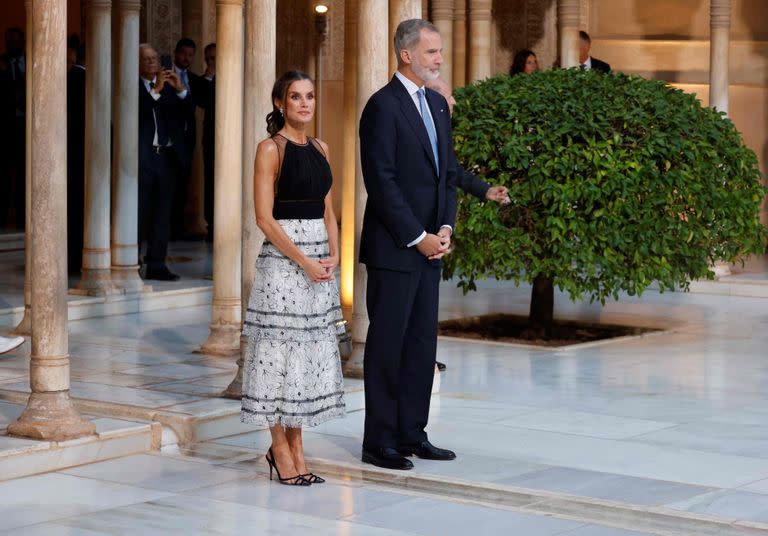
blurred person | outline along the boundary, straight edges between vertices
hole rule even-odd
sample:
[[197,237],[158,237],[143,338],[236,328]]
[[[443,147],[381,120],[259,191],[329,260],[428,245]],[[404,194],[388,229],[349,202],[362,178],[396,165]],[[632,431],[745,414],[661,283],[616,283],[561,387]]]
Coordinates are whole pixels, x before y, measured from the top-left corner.
[[141,44],[139,50],[140,59],[139,98],[139,238],[146,241],[146,252],[143,258],[145,279],[173,281],[178,280],[180,276],[171,272],[166,265],[167,248],[170,235],[174,192],[179,171],[188,163],[188,157],[185,153],[184,123],[193,104],[178,75],[171,69],[161,69],[156,51],[151,45]]
[[78,63],[78,56],[81,45],[78,36],[73,34],[68,40],[67,57],[67,234],[68,270],[70,274],[79,274],[81,270],[84,240],[84,170],[85,148],[85,68]]
[[593,69],[605,73],[611,73],[611,68],[609,64],[596,58],[590,57],[591,43],[591,37],[584,31],[580,31],[579,34],[580,38],[579,57],[579,62],[582,69],[587,70],[591,70]]
[[528,49],[522,49],[515,54],[510,70],[510,75],[521,74],[530,74],[539,71],[538,61],[535,53]]

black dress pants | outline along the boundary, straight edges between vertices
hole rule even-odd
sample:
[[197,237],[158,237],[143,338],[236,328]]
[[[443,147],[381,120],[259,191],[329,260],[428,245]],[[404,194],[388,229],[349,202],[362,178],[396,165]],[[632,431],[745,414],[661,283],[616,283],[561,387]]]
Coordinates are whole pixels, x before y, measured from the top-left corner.
[[440,267],[425,261],[419,270],[412,272],[401,272],[368,267],[367,308],[370,322],[364,354],[364,375],[366,412],[363,448],[367,449],[413,445],[428,439],[425,430],[428,418],[436,355]]
[[166,266],[165,262],[170,235],[173,204],[177,170],[177,163],[172,149],[167,149],[159,154],[152,152],[140,161],[139,178],[139,239],[147,242],[146,252],[144,256],[144,262],[149,270],[155,270]]

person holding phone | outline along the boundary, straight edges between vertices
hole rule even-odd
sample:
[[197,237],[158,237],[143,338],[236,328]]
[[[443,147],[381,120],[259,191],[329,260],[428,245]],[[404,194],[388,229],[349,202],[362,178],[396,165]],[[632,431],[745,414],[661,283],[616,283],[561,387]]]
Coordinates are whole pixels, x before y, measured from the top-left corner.
[[169,270],[165,262],[170,234],[173,198],[179,171],[186,163],[188,156],[185,151],[184,130],[184,119],[194,105],[178,74],[169,68],[160,68],[157,52],[150,44],[141,44],[139,52],[140,65],[139,112],[139,226],[140,240],[147,240],[146,251],[143,259],[145,279],[172,281],[178,280],[179,276]]

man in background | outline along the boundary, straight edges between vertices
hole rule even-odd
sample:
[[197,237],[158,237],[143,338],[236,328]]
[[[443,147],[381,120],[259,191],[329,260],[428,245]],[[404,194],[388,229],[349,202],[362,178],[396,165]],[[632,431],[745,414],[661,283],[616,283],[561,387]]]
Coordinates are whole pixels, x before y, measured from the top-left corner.
[[[192,157],[196,142],[196,131],[195,110],[194,105],[189,107],[186,115],[183,119],[184,142],[183,146],[176,147],[181,158],[174,201],[172,220],[172,236],[177,239],[182,239],[186,236],[185,217],[184,211],[188,197],[191,172]],[[191,38],[183,37],[177,42],[174,52],[172,67],[173,72],[177,75],[190,100],[194,103],[196,98],[195,91],[196,82],[199,77],[190,71],[196,51],[196,44]]]
[[593,69],[605,73],[609,73],[611,69],[609,64],[596,58],[590,57],[591,41],[590,36],[584,31],[579,31],[580,38],[579,61],[582,69],[587,70],[591,70]]
[[6,51],[0,60],[0,116],[3,126],[3,132],[0,140],[2,155],[0,178],[0,226],[7,224],[16,229],[23,229],[25,225],[25,179],[26,115],[26,77],[25,34],[19,27],[8,28],[5,34],[5,43]]
[[85,135],[85,68],[77,62],[82,43],[74,33],[68,40],[67,59],[67,230],[68,270],[70,274],[79,274],[81,270],[84,235],[84,165],[85,149],[84,145]]
[[206,241],[212,242],[214,225],[213,214],[215,142],[214,144],[215,124],[215,85],[216,63],[216,43],[209,43],[204,50],[204,57],[206,69],[203,75],[197,78],[193,91],[195,104],[204,111],[202,143],[204,166],[204,215],[207,225]]
[[[472,173],[467,171],[461,166],[457,164],[457,186],[464,191],[476,197],[482,201],[489,200],[494,201],[500,204],[508,204],[510,201],[507,188],[503,186],[492,186],[481,179]],[[438,92],[446,99],[451,115],[456,102],[452,94],[451,86],[442,78],[437,79],[425,82],[425,86]],[[436,361],[437,366],[440,371],[445,371],[447,367],[444,362]]]
[[184,86],[178,74],[171,69],[160,69],[157,52],[149,44],[142,44],[139,53],[139,67],[140,73],[139,86],[139,237],[147,242],[146,253],[143,260],[145,265],[144,278],[171,281],[179,280],[179,276],[171,272],[166,265],[167,248],[170,235],[173,201],[179,170],[188,167],[189,158],[186,152],[184,124],[193,105],[189,92]]

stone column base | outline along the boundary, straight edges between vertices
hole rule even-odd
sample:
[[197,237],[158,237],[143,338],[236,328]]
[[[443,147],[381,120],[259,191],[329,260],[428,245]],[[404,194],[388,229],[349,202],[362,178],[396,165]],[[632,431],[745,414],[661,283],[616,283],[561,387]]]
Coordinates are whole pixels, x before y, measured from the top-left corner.
[[221,393],[220,397],[238,400],[242,398],[243,369],[247,342],[245,338],[241,336],[240,343],[240,354],[236,363],[238,367],[236,374],[234,378],[226,389]]
[[152,291],[152,286],[144,283],[139,274],[139,266],[115,266],[113,265],[111,269],[111,279],[116,288],[127,294],[131,294]]
[[76,288],[69,290],[70,294],[78,295],[97,296],[103,296],[120,294],[123,292],[115,286],[112,281],[110,269],[95,269],[83,268],[82,273],[82,277]]
[[230,356],[237,355],[240,351],[240,336],[241,332],[238,325],[237,327],[230,324],[211,324],[211,333],[206,341],[197,352],[199,353],[217,356]]
[[31,336],[32,331],[31,320],[31,309],[29,305],[25,305],[24,315],[21,321],[14,329],[11,333],[15,335]]
[[82,418],[74,408],[68,391],[40,393],[32,393],[28,400],[26,408],[17,421],[9,425],[7,429],[9,435],[41,440],[56,441],[69,440],[96,434],[95,424]]
[[346,362],[343,363],[342,370],[343,376],[346,378],[363,379],[363,363],[365,347],[365,343],[359,342],[353,342],[352,347],[352,351]]

